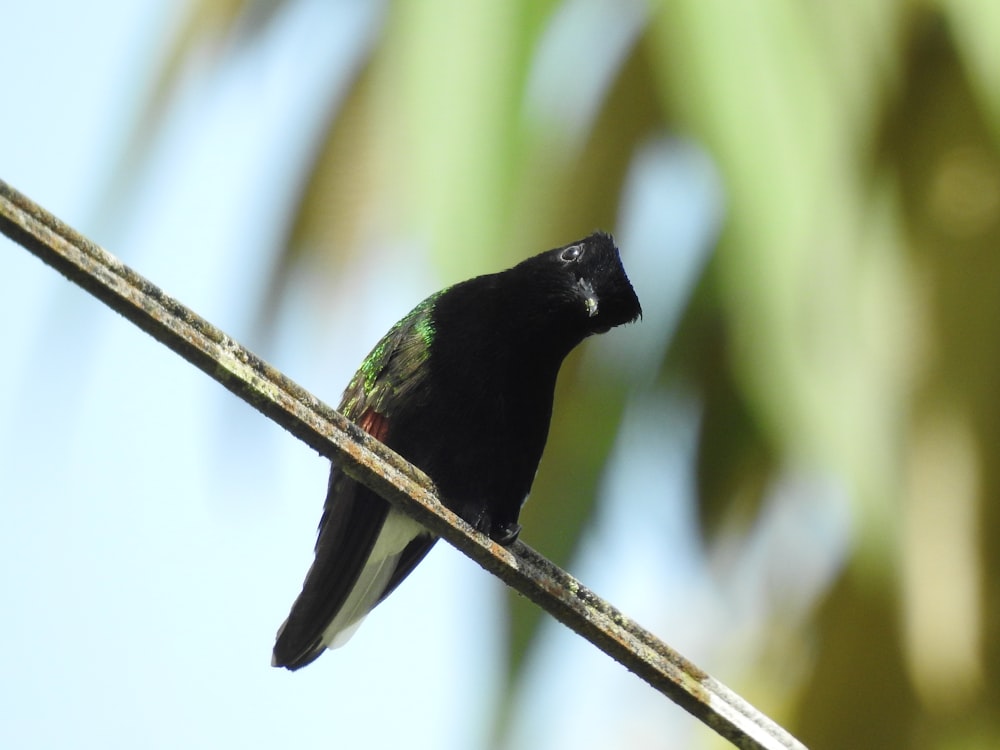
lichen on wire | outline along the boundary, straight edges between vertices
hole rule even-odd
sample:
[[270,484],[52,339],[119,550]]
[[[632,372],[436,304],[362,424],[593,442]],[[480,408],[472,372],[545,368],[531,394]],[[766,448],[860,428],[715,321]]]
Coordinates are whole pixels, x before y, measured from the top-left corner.
[[430,478],[344,417],[113,256],[0,180],[0,231],[129,320],[320,453],[337,462],[348,472],[578,633],[738,747],[765,750],[805,750],[803,745],[777,724],[524,543],[517,542],[505,549],[442,506]]

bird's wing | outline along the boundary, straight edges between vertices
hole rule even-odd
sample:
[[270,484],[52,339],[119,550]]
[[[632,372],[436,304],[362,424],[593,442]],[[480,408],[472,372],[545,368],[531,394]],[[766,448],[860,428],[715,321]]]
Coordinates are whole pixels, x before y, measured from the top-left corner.
[[[392,437],[392,422],[411,402],[411,398],[426,380],[428,372],[427,362],[434,333],[432,314],[435,303],[441,292],[425,300],[392,327],[367,356],[345,390],[340,406],[342,413],[385,443]],[[388,424],[371,423],[376,427],[374,433],[363,421],[376,418],[388,420]]]
[[[334,648],[345,643],[367,613],[390,593],[428,552],[435,540],[420,524],[392,508],[387,502],[333,465],[313,562],[288,618],[278,632],[271,664],[296,670],[316,659],[325,648]],[[392,328],[369,355],[345,392],[340,410],[378,440],[391,443],[393,420],[405,407],[406,399],[418,388],[427,371],[420,367],[427,359],[429,299]]]

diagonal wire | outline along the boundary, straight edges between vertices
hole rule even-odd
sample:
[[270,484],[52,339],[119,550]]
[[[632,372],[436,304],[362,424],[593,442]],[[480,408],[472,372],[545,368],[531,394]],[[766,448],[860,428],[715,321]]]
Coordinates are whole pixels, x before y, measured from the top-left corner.
[[626,667],[738,747],[757,750],[805,750],[805,746],[769,718],[521,541],[504,549],[441,505],[430,478],[337,412],[105,251],[0,180],[0,231],[141,328],[308,445],[342,466],[351,476],[364,483]]

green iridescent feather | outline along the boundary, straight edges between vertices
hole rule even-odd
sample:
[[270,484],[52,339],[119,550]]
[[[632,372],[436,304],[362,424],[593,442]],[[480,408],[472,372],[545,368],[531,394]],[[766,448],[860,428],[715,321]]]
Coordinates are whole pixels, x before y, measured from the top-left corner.
[[427,361],[435,332],[433,317],[434,304],[443,292],[439,292],[424,300],[392,327],[367,356],[345,390],[339,410],[350,419],[357,420],[369,409],[391,418],[391,405],[404,399],[426,379],[427,371],[422,365]]

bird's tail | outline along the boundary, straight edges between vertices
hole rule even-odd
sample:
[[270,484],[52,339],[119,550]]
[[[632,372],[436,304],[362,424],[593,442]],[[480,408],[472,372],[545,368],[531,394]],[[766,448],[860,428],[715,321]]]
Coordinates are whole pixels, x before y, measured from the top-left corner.
[[418,522],[391,508],[385,500],[334,469],[325,513],[321,522],[315,560],[306,577],[301,593],[293,605],[289,616],[278,631],[271,665],[296,670],[312,662],[327,648],[338,648],[350,638],[369,611],[394,589],[428,551],[435,541]]

